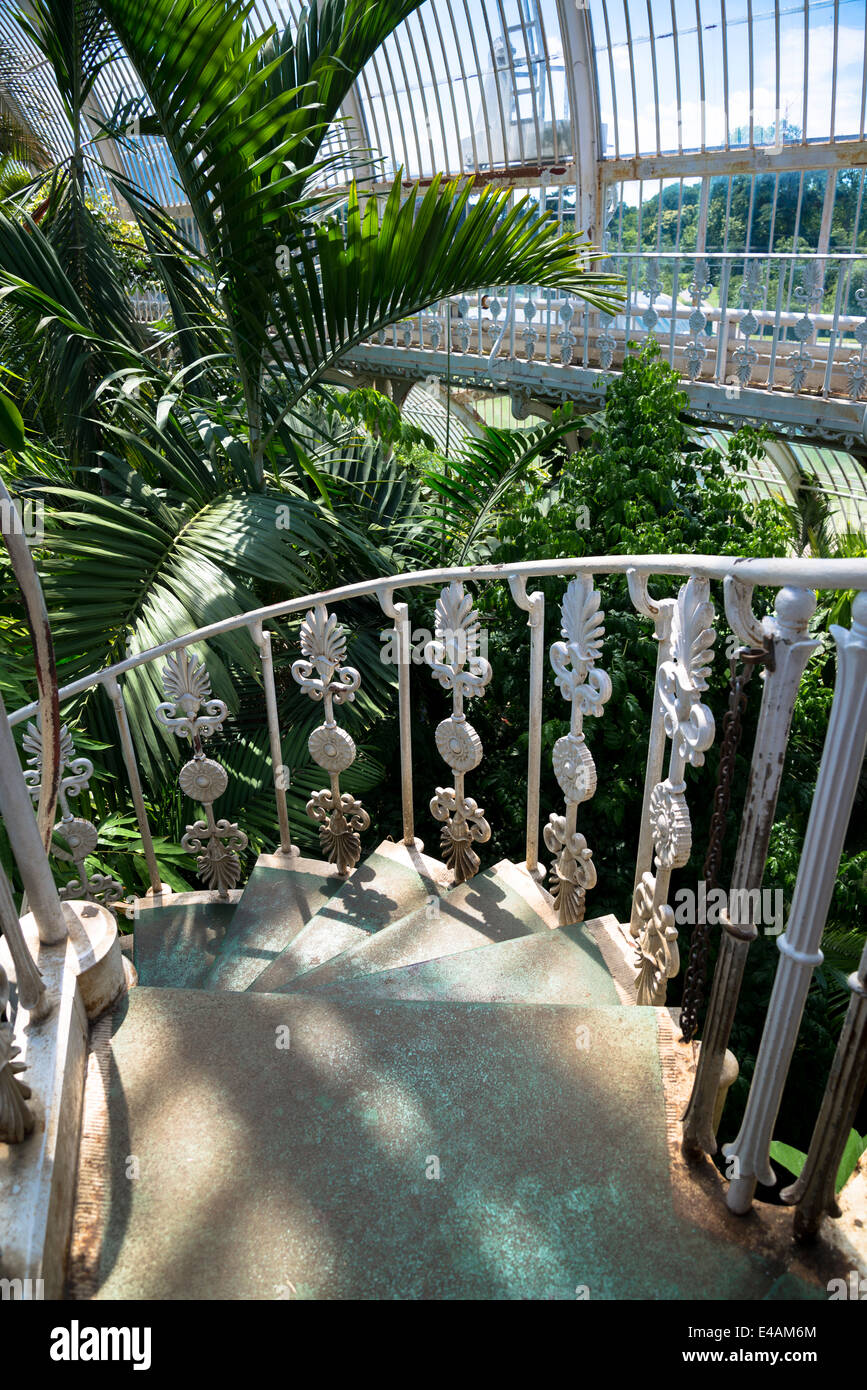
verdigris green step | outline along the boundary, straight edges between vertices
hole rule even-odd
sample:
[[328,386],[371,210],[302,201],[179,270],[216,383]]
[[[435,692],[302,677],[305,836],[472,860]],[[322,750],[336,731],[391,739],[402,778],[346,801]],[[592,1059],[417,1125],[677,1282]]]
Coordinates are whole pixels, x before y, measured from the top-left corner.
[[236,909],[236,904],[212,901],[173,903],[169,901],[165,906],[139,909],[134,928],[134,960],[140,983],[144,985],[206,989]]
[[[320,996],[219,993],[139,987],[131,992],[114,1021],[116,1031],[99,1063],[107,1087],[107,1115],[98,1118],[101,1139],[84,1149],[80,1180],[91,1197],[76,1237],[93,1253],[85,1282],[79,1266],[74,1295],[123,1300],[353,1299],[759,1299],[774,1294],[783,1271],[726,1239],[699,1230],[682,1217],[672,1200],[654,1010],[445,1003],[349,1003]],[[792,1297],[812,1296],[813,1289],[792,1278],[785,1287]]]
[[417,848],[399,843],[383,842],[353,873],[274,961],[263,970],[249,987],[255,991],[280,992],[306,972],[314,969],[330,958],[367,939],[388,924],[438,897],[449,886],[445,867],[422,854]]
[[296,982],[296,988],[305,990],[323,987],[337,981],[348,982],[387,970],[394,970],[412,963],[430,960],[534,933],[548,931],[548,926],[523,895],[515,891],[504,876],[505,861],[453,889],[444,898],[430,902],[371,936],[365,936],[318,968],[307,972]]
[[337,873],[335,866],[319,861],[292,856],[262,855],[253,869],[231,923],[227,929],[206,984],[209,989],[244,990],[289,947],[306,924],[322,910],[334,894],[344,888],[346,880]]
[[546,931],[392,969],[321,986],[326,994],[358,1001],[381,999],[584,1005],[617,1005],[619,1001],[613,981],[587,924]]

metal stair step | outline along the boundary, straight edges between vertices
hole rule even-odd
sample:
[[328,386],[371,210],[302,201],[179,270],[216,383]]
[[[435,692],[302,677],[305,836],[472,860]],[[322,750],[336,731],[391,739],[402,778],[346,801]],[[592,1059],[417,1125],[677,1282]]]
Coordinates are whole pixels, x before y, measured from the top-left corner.
[[214,901],[174,902],[170,900],[165,905],[139,908],[134,930],[134,962],[141,985],[199,989],[207,988],[209,978],[236,910],[236,904]]
[[306,973],[295,983],[298,989],[317,989],[338,981],[347,982],[385,970],[389,970],[549,929],[538,912],[506,880],[502,871],[508,860],[496,865],[453,889],[443,898],[423,906],[371,936],[360,939],[316,969]]
[[327,903],[303,928],[284,951],[258,975],[248,988],[260,992],[278,992],[288,987],[300,976],[378,932],[392,921],[422,906],[446,891],[448,884],[447,872],[442,864],[427,857],[416,847],[388,841],[383,843],[358,866],[350,879],[344,881]]
[[619,996],[592,933],[595,923],[588,923],[478,946],[430,959],[320,987],[330,996],[361,1002],[365,1000],[439,1000],[566,1005],[619,1005]]
[[[323,996],[139,988],[99,1035],[82,1157],[70,1296],[75,1299],[213,1300],[614,1299],[754,1299],[778,1296],[783,1268],[686,1218],[673,1199],[655,1009],[456,1003],[352,1003]],[[826,1290],[789,1277],[786,1296],[827,1298]],[[129,1155],[138,1160],[135,1181],[128,1176]],[[575,1047],[581,1028],[591,1045]]]
[[261,856],[251,874],[216,957],[206,987],[215,989],[244,990],[288,947],[306,925],[346,883],[334,866],[318,860],[276,854]]

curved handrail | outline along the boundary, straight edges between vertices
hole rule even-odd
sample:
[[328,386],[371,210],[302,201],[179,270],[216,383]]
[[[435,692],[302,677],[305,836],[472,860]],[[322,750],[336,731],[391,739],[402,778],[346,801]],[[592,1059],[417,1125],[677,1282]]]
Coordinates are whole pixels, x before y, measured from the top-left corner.
[[[777,588],[788,585],[820,589],[867,589],[867,559],[803,559],[728,557],[678,554],[658,555],[592,556],[470,566],[457,566],[379,577],[317,592],[253,610],[207,625],[81,678],[59,689],[59,701],[66,700],[96,685],[111,682],[120,675],[177,650],[237,630],[316,606],[367,596],[390,596],[395,590],[460,581],[507,579],[512,575],[536,578],[584,574],[624,574],[629,570],[666,575],[721,580],[734,576],[748,586],[764,585]],[[7,716],[11,727],[32,716],[39,707],[35,701]]]

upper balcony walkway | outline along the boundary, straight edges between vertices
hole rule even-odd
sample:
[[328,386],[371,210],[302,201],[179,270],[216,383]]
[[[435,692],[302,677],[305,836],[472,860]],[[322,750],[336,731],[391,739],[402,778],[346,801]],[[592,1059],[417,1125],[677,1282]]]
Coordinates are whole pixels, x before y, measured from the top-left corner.
[[848,255],[741,255],[617,252],[603,266],[625,277],[626,293],[622,311],[611,318],[579,301],[538,288],[482,292],[442,303],[383,332],[344,356],[341,365],[353,373],[413,382],[433,375],[467,387],[509,393],[519,419],[535,401],[554,406],[568,399],[594,409],[604,400],[606,374],[616,371],[652,337],[681,377],[691,417],[725,425],[765,424],[776,433],[859,451],[867,446],[867,291],[862,285],[864,259]]

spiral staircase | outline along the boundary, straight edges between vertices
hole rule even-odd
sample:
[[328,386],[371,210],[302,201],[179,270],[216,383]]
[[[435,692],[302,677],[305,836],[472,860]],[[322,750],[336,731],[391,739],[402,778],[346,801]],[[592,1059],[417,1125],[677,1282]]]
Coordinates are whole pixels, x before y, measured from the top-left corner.
[[[0,807],[28,908],[0,872],[0,1277],[4,1297],[133,1300],[699,1299],[820,1300],[863,1261],[863,1171],[835,1202],[834,1180],[861,1093],[867,1006],[867,948],[849,983],[852,994],[803,1175],[778,1205],[753,1198],[774,1180],[769,1147],[826,916],[867,739],[867,596],[854,597],[851,628],[834,627],[838,677],[796,885],[740,1132],[713,1162],[722,1103],[738,1066],[727,1049],[750,944],[798,683],[810,651],[814,588],[867,587],[866,562],[620,556],[529,562],[510,575],[495,565],[372,579],[217,622],[57,690],[47,645],[37,648],[40,700],[7,716],[0,698]],[[679,969],[670,875],[690,858],[685,767],[701,768],[716,725],[703,699],[715,635],[709,582],[722,582],[726,617],[743,642],[768,657],[731,887],[752,904],[747,925],[725,914],[700,1044],[682,1040],[677,1009],[666,1008],[666,985]],[[614,902],[605,887],[588,921],[584,898],[598,883],[578,814],[598,781],[582,721],[602,715],[614,685],[602,666],[604,626],[592,569],[625,574],[631,599],[659,641],[632,903]],[[463,702],[481,696],[492,678],[467,582],[506,581],[530,628],[525,862],[483,862],[492,827],[464,784],[483,756]],[[344,783],[357,747],[335,714],[359,690],[360,672],[345,664],[347,632],[325,604],[374,597],[394,626],[402,832],[376,843],[369,813]],[[241,865],[248,835],[213,804],[226,792],[228,771],[204,749],[230,716],[194,647],[245,626],[260,656],[274,800],[275,849]],[[93,772],[58,716],[63,703],[98,683],[113,708],[150,888],[121,903],[122,886],[87,862],[98,829],[68,807]],[[174,894],[161,879],[120,675],[164,660],[156,721],[190,750],[177,781],[198,812],[180,841],[206,887]],[[305,859],[292,844],[271,634],[263,624],[289,612],[303,616],[292,678],[324,712],[307,745],[326,782],[306,802],[323,858]],[[443,862],[427,855],[414,830],[410,607],[394,591],[442,585],[423,661],[452,704],[432,738],[454,781],[429,800]],[[551,753],[566,812],[552,811],[540,838],[544,600],[526,581],[571,573],[559,606],[561,636],[548,653],[571,723]],[[29,556],[12,546],[36,638],[49,629]],[[755,583],[778,587],[774,615],[756,620],[750,598]],[[59,890],[49,858],[59,834],[76,875]],[[658,572],[683,578],[677,597],[655,600],[647,585]],[[539,839],[552,856],[545,891]],[[25,769],[12,734],[21,723]]]
[[458,886],[420,847],[384,842],[344,878],[329,864],[288,855],[262,855],[236,902],[195,893],[139,910],[133,938],[138,987],[93,1028],[68,1291],[72,1299],[629,1299],[694,1297],[756,1299],[825,1297],[824,1289],[777,1259],[744,1248],[736,1217],[728,1235],[684,1214],[673,1185],[664,1077],[673,1043],[669,1011],[635,1004],[625,936],[612,916],[561,929],[550,897],[525,870],[505,861]]

